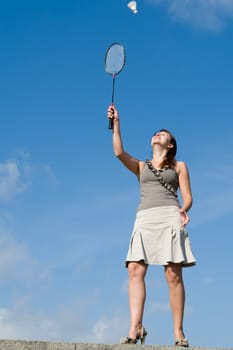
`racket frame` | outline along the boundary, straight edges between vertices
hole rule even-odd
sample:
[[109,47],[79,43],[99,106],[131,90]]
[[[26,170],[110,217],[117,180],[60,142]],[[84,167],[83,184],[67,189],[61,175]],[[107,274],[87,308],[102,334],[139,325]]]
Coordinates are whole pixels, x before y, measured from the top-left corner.
[[[105,64],[105,71],[112,76],[112,92],[111,105],[114,106],[114,102],[115,86],[115,78],[123,69],[125,65],[126,61],[126,55],[124,46],[119,42],[113,42],[108,48],[106,51],[104,62]],[[121,47],[122,48],[123,58],[121,68],[117,71],[113,73],[108,70],[107,67],[107,61],[109,52],[113,46],[114,46],[117,45]],[[109,122],[108,129],[113,129],[113,119],[109,119]]]

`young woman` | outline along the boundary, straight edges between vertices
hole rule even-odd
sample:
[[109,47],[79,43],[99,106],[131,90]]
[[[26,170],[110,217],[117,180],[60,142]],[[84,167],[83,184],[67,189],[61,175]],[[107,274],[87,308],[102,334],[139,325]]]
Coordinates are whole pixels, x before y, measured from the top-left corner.
[[[132,172],[136,175],[140,184],[141,198],[137,212],[132,235],[126,260],[126,265],[128,269],[129,283],[130,324],[129,335],[121,340],[121,344],[136,344],[139,339],[143,344],[147,333],[143,325],[143,314],[146,295],[145,276],[149,265],[163,265],[169,290],[169,297],[174,325],[174,337],[176,346],[189,347],[188,341],[185,337],[183,329],[183,320],[185,301],[185,292],[181,269],[186,266],[191,266],[196,263],[192,251],[186,227],[189,221],[187,213],[192,205],[192,195],[188,170],[185,163],[175,160],[177,145],[174,136],[167,130],[163,129],[153,135],[151,141],[153,155],[150,161],[141,161],[128,154],[124,149],[120,129],[120,123],[118,111],[114,106],[109,106],[108,111],[108,118],[113,120],[113,148],[115,156]],[[177,193],[179,187],[182,199],[182,205],[178,202]]]

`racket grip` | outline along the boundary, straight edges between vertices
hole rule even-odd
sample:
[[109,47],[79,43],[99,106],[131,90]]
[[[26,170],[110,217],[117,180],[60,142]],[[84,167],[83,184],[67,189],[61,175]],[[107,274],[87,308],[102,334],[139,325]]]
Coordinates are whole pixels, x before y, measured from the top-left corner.
[[109,119],[108,129],[113,129],[113,119]]

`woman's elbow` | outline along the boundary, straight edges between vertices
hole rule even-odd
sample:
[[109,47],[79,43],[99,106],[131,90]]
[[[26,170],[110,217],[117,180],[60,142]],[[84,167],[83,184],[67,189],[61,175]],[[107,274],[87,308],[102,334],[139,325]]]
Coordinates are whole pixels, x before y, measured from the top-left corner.
[[121,158],[124,154],[124,150],[120,149],[114,149],[114,154],[117,158]]
[[193,198],[191,194],[187,200],[187,202],[190,210],[191,206],[192,208],[193,202]]

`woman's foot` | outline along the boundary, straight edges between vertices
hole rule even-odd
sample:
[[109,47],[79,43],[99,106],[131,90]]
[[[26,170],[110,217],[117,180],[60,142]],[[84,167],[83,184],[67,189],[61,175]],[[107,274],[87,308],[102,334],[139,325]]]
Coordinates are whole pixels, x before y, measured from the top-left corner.
[[181,338],[183,339],[175,339],[175,346],[185,347],[189,347],[189,343],[187,339],[185,338]]
[[128,337],[125,337],[121,339],[120,342],[121,345],[126,345],[126,344],[130,345],[131,344],[135,344],[137,343],[137,339],[135,338],[136,339]]
[[143,327],[142,326],[142,330],[139,335],[138,333],[136,337],[137,338],[125,337],[120,340],[120,344],[136,344],[138,341],[139,339],[141,342],[141,344],[145,344],[145,340],[147,335],[147,332],[145,328]]
[[145,340],[147,335],[147,332],[145,328],[143,326],[142,328],[142,332],[140,336],[136,338],[138,339],[136,340],[140,340],[141,342],[141,344],[145,344]]

